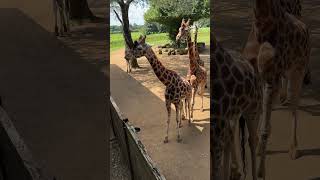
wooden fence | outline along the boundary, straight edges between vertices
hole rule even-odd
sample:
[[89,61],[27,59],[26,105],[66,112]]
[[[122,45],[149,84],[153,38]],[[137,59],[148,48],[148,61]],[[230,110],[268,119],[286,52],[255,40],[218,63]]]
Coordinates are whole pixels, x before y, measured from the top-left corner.
[[131,174],[133,180],[165,180],[165,178],[159,171],[155,166],[150,157],[147,153],[144,146],[137,136],[135,127],[129,124],[127,117],[126,119],[121,112],[111,96],[110,97],[110,103],[111,125],[116,137],[119,142],[120,146],[123,156],[129,167]]
[[[45,176],[43,171],[33,159],[28,149],[18,133],[9,117],[3,108],[0,105],[0,180],[49,180],[48,176]],[[51,180],[54,178],[49,178]]]

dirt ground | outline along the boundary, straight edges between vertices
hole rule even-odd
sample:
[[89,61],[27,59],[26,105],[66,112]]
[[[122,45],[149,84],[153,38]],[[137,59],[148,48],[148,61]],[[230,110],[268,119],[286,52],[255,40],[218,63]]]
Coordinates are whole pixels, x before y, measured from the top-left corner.
[[[320,57],[320,21],[319,17],[320,11],[320,2],[316,0],[303,0],[303,20],[308,24],[311,30],[312,48],[310,63],[313,84],[303,87],[302,99],[299,110],[298,131],[298,146],[302,156],[296,160],[290,160],[288,152],[291,124],[291,116],[286,107],[277,107],[272,114],[272,132],[268,147],[268,152],[266,164],[266,180],[279,180],[288,179],[292,180],[313,179],[320,179],[320,143],[319,139],[320,135],[320,71],[320,65],[319,61]],[[251,27],[252,1],[240,0],[238,1],[215,1],[215,32],[224,47],[232,51],[240,52],[246,41]],[[249,147],[247,145],[247,161],[250,165]],[[251,179],[251,170],[248,171],[247,179]]]
[[[209,138],[209,116],[210,112],[209,101],[209,89],[206,89],[204,100],[204,112],[199,111],[201,100],[197,94],[194,115],[194,122],[189,128],[187,121],[183,121],[182,134],[183,141],[180,144],[176,142],[176,131],[175,112],[173,107],[172,111],[169,136],[169,144],[164,144],[163,142],[166,130],[167,113],[165,108],[164,99],[164,92],[165,86],[158,80],[146,58],[141,58],[137,61],[142,68],[134,70],[130,76],[126,72],[126,63],[123,57],[124,50],[122,49],[111,53],[110,80],[111,95],[115,100],[121,110],[135,126],[140,127],[139,137],[145,146],[152,159],[156,164],[160,171],[169,180],[208,180],[210,171],[209,152],[210,143]],[[186,76],[189,63],[188,56],[175,56],[159,55],[158,57],[167,68],[174,70],[182,76]],[[209,51],[207,50],[200,56],[205,62],[205,66],[208,70],[208,78],[210,73],[209,68]]]
[[[107,179],[106,164],[109,162],[106,155],[106,136],[106,106],[107,102],[105,98],[106,90],[106,78],[102,71],[106,66],[106,25],[102,23],[88,24],[73,29],[73,35],[68,38],[57,39],[52,32],[53,22],[51,1],[30,0],[32,1],[9,0],[0,2],[0,23],[4,25],[0,29],[0,47],[1,51],[0,80],[1,87],[0,92],[4,107],[35,159],[47,171],[50,176],[55,176],[57,180],[65,179],[90,180]],[[95,9],[101,11],[100,6],[107,7],[107,2],[94,0],[90,2],[96,2]]]

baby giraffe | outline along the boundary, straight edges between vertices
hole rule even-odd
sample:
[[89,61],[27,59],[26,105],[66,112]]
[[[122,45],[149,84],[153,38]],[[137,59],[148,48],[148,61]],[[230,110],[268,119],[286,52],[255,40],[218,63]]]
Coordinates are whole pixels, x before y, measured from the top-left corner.
[[189,116],[189,125],[190,123],[190,104],[191,98],[192,88],[189,82],[177,74],[175,71],[165,68],[162,64],[158,59],[156,55],[152,49],[151,46],[145,43],[146,36],[140,36],[139,40],[134,42],[134,46],[131,52],[134,57],[138,58],[144,56],[146,57],[153,69],[155,74],[162,83],[166,86],[165,93],[165,103],[168,115],[166,137],[165,135],[164,143],[168,143],[168,137],[170,121],[171,109],[171,104],[174,104],[176,111],[177,135],[177,141],[181,143],[180,130],[181,118],[183,111],[183,100],[185,100],[185,108]]
[[190,26],[189,28],[190,19],[186,22],[185,23],[184,18],[181,23],[181,27],[179,28],[179,32],[176,37],[177,42],[178,41],[183,40],[187,40],[189,57],[190,63],[190,67],[188,72],[187,79],[191,81],[190,82],[193,88],[192,102],[191,113],[191,118],[193,118],[193,109],[195,101],[195,97],[196,93],[200,87],[200,93],[199,93],[202,99],[202,102],[200,110],[203,111],[203,96],[205,87],[207,80],[207,72],[206,70],[203,66],[199,65],[204,63],[201,63],[200,57],[195,44],[194,44],[191,39]]

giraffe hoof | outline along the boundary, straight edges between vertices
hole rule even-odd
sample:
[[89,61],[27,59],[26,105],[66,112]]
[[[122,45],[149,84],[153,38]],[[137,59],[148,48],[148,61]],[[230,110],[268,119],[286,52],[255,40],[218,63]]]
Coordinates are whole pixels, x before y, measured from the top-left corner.
[[258,174],[258,178],[261,179],[265,179],[264,176],[265,178],[264,173],[261,169],[260,170],[259,168]]
[[199,110],[202,112],[204,112],[204,109],[202,108]]
[[241,179],[241,175],[238,171],[235,171],[231,172],[231,175],[230,180],[240,180]]
[[299,158],[299,151],[295,148],[290,148],[290,151],[289,151],[291,159],[294,160],[298,158]]
[[181,118],[182,120],[186,120],[186,118],[183,114]]
[[183,126],[180,122],[179,127],[180,128],[184,127]]
[[168,143],[169,142],[168,137],[165,137],[164,143]]
[[182,142],[182,138],[179,136],[178,135],[177,142],[180,143]]

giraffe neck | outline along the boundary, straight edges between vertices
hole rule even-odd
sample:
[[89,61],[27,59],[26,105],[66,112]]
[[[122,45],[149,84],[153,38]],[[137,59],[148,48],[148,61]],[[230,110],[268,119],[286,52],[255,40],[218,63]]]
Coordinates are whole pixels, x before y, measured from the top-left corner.
[[283,7],[282,8],[279,0],[255,0],[255,4],[254,9],[256,12],[256,16],[257,18],[257,14],[260,18],[271,18],[274,20],[280,19],[283,18],[284,14]]
[[160,81],[166,86],[168,86],[171,82],[172,76],[168,75],[171,74],[171,71],[164,67],[162,63],[159,60],[154,52],[151,47],[148,47],[146,50],[146,54],[145,56],[149,62],[154,72]]
[[191,33],[189,33],[187,38],[188,44],[189,59],[190,61],[190,69],[192,73],[198,66],[199,66],[197,62],[196,63],[195,52],[194,45],[191,39]]

